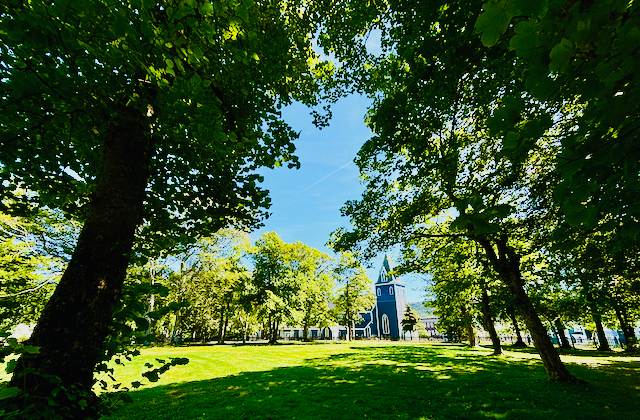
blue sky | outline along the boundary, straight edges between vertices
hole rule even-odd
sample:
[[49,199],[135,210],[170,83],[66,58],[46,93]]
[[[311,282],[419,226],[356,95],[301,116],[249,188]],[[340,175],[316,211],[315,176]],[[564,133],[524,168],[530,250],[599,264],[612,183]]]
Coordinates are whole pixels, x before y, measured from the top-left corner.
[[[332,253],[326,246],[330,233],[339,227],[348,225],[348,219],[340,217],[340,208],[346,200],[359,198],[363,190],[359,180],[358,170],[353,160],[360,147],[372,134],[363,121],[370,101],[363,97],[354,95],[343,99],[333,107],[333,116],[330,126],[321,130],[313,126],[309,110],[300,104],[295,104],[283,111],[283,118],[301,135],[296,144],[301,166],[299,170],[280,168],[261,172],[265,177],[264,187],[270,190],[272,200],[271,217],[265,221],[265,227],[253,233],[253,238],[266,231],[275,231],[287,242],[300,241],[329,253]],[[409,303],[422,300],[425,283],[411,276],[403,280],[407,287]],[[368,270],[369,275],[373,280],[377,275],[383,256],[379,255]]]

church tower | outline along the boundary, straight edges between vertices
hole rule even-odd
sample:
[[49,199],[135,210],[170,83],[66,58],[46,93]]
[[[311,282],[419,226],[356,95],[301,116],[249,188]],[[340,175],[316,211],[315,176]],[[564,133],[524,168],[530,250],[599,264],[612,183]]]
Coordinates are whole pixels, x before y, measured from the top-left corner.
[[402,328],[401,323],[406,306],[406,292],[405,287],[396,276],[392,274],[392,266],[386,254],[375,286],[376,300],[377,333],[380,338],[387,338],[395,340],[399,339],[402,335]]

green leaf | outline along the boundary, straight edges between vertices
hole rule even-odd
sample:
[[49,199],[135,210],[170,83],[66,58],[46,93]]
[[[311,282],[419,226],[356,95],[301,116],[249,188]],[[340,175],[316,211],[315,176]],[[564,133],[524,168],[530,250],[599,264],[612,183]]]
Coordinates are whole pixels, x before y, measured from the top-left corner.
[[537,28],[531,21],[524,21],[515,26],[515,33],[511,39],[509,44],[509,48],[515,51],[518,56],[524,58],[532,56],[536,51],[538,34],[537,33]]
[[14,359],[7,362],[5,368],[6,373],[10,374],[13,373],[14,370],[17,365],[17,359]]
[[549,67],[551,71],[557,72],[561,72],[567,69],[571,58],[574,52],[574,44],[569,40],[564,37],[561,41],[552,48],[549,55],[550,59]]
[[12,398],[20,394],[20,389],[16,387],[0,387],[0,401],[5,399]]
[[201,5],[200,7],[200,11],[203,16],[209,16],[214,13],[213,12],[214,9],[212,4],[210,4],[212,3],[208,1]]
[[511,20],[512,16],[507,9],[504,2],[491,1],[484,4],[484,9],[477,19],[475,25],[476,32],[480,34],[480,37],[483,44],[488,47],[495,45],[499,39],[505,32]]
[[539,17],[546,13],[548,6],[548,0],[510,0],[507,5],[509,7],[513,10],[513,15],[535,17]]
[[38,354],[39,352],[39,348],[38,346],[30,345],[24,345],[22,348],[22,353],[31,354]]

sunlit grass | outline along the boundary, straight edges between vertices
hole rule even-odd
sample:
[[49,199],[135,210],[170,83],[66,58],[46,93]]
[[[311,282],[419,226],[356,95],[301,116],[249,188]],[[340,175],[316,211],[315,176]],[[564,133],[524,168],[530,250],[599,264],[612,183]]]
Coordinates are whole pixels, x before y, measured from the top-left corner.
[[131,393],[134,402],[119,407],[113,414],[113,419],[270,418],[425,418],[430,419],[459,418],[537,418],[541,419],[636,418],[640,410],[640,358],[580,351],[562,357],[573,373],[588,382],[579,386],[549,383],[538,357],[530,351],[507,351],[504,356],[494,357],[488,349],[436,344],[415,344],[380,342],[358,342],[354,343],[265,346],[209,346],[144,349],[141,356],[128,366],[117,368],[116,377],[130,382],[139,379],[145,362],[168,357],[189,357],[189,365],[175,367],[154,384],[145,384],[143,388]]

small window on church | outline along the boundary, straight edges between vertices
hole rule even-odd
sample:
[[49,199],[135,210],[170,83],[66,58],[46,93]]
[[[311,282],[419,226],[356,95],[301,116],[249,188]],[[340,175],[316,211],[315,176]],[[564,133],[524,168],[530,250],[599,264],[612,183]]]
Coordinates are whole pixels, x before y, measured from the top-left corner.
[[389,295],[393,295],[393,286],[389,286]]
[[377,288],[377,296],[381,296],[381,289],[379,288]]

